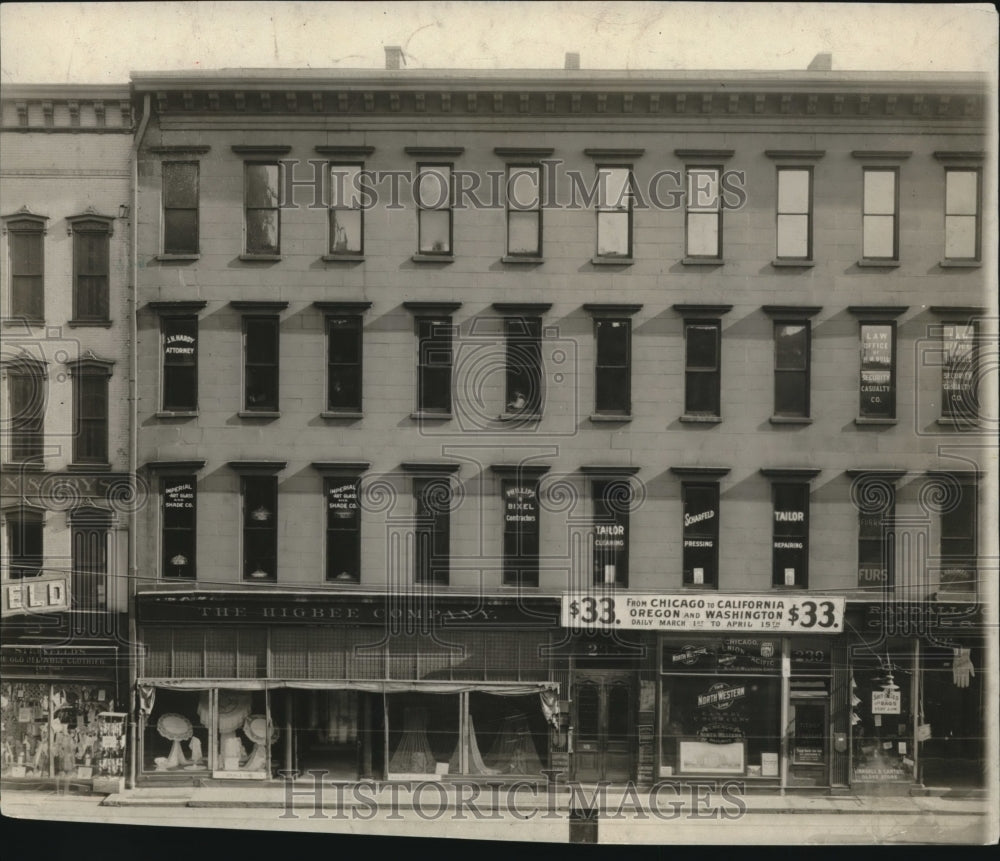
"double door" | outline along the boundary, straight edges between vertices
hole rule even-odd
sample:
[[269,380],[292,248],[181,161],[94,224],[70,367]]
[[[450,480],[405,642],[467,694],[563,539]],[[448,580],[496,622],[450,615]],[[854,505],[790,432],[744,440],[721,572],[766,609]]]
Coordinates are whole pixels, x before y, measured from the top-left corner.
[[585,672],[577,672],[574,678],[574,739],[575,779],[583,781],[599,781],[624,782],[631,778],[635,731],[635,673],[610,670],[589,670]]

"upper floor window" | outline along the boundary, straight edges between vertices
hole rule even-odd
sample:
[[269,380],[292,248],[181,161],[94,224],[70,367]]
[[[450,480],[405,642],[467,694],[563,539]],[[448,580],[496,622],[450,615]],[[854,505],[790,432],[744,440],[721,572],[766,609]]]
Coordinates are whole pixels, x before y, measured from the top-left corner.
[[898,259],[898,177],[899,173],[897,168],[865,168],[863,174],[864,183],[863,196],[862,254],[865,260],[881,260],[894,261]]
[[161,528],[161,576],[170,579],[196,579],[197,480],[195,474],[180,474],[160,477]]
[[627,587],[629,579],[629,521],[635,498],[635,493],[630,476],[638,471],[638,467],[617,467],[583,466],[582,471],[591,476],[591,495],[593,510],[592,559],[592,576],[594,585]]
[[503,509],[503,584],[510,586],[538,587],[539,583],[539,565],[540,531],[538,496],[539,482],[536,471],[514,477],[504,477],[501,481],[501,493]]
[[416,200],[418,211],[418,254],[448,256],[453,254],[452,238],[453,234],[453,209],[452,164],[417,164]]
[[359,256],[364,254],[364,213],[361,194],[361,179],[364,168],[363,163],[331,163],[329,167],[331,191],[329,217],[330,236],[329,243],[329,255],[334,256]]
[[73,609],[81,611],[104,611],[108,605],[108,546],[111,523],[110,512],[93,509],[77,509],[71,514],[72,537],[72,586],[70,595]]
[[632,258],[632,226],[633,210],[632,187],[632,166],[620,166],[600,165],[596,168],[598,173],[597,202],[597,258]]
[[346,476],[329,476],[324,479],[324,488],[326,503],[326,581],[360,583],[361,565],[361,514],[359,502],[360,496],[360,477]]
[[859,417],[864,418],[894,419],[896,414],[896,365],[895,344],[896,328],[894,322],[862,322],[860,326],[861,348],[860,377],[860,396]]
[[362,318],[356,315],[327,316],[328,355],[327,392],[327,411],[334,412],[360,413],[362,409]]
[[772,486],[773,520],[772,584],[776,586],[808,587],[809,533],[809,485],[805,482],[775,482]]
[[774,418],[808,418],[810,414],[810,322],[806,320],[793,321],[777,321],[774,325],[775,346],[774,383]]
[[981,172],[975,168],[947,168],[945,173],[946,183],[945,210],[945,256],[946,260],[971,261],[979,261],[981,254]]
[[161,318],[161,332],[163,356],[162,373],[162,410],[170,412],[194,411],[198,409],[198,345],[199,333],[197,316],[165,316]]
[[10,217],[4,226],[8,236],[10,281],[9,286],[9,304],[5,311],[7,316],[23,319],[31,323],[41,323],[44,319],[44,251],[45,221],[40,215],[29,218]]
[[856,475],[852,493],[858,514],[857,587],[863,590],[892,590],[894,586],[894,565],[895,545],[893,539],[895,499],[894,475],[877,473],[865,474],[851,473]]
[[963,420],[974,424],[978,418],[978,409],[977,324],[956,322],[942,324],[943,365],[942,370],[942,405],[941,418],[948,420]]
[[244,348],[244,400],[243,409],[248,412],[277,412],[279,408],[279,317],[269,315],[246,315],[243,320]]
[[689,258],[722,259],[722,216],[723,204],[720,186],[721,169],[717,167],[688,167],[686,175],[686,256]]
[[719,505],[720,495],[718,481],[691,481],[682,483],[683,513],[683,541],[682,554],[683,584],[689,586],[701,586],[713,588],[718,587],[719,549]]
[[245,211],[245,251],[247,255],[276,256],[280,254],[280,216],[279,199],[280,166],[277,162],[245,163],[244,203]]
[[954,592],[974,592],[976,588],[977,526],[978,513],[977,496],[978,487],[975,479],[951,475],[946,479],[948,504],[942,507],[940,518],[940,547],[941,565],[940,582],[942,589]]
[[507,205],[507,255],[511,257],[535,258],[542,255],[541,167],[537,165],[508,165],[507,172],[506,201]]
[[721,413],[721,321],[708,319],[685,321],[685,416],[697,416],[718,417]]
[[195,162],[164,162],[162,166],[163,244],[163,253],[169,255],[195,255],[199,253],[199,164]]
[[277,477],[273,475],[241,475],[242,510],[242,535],[243,579],[252,581],[277,580],[277,554],[278,546],[277,514],[278,504]]
[[541,317],[518,316],[505,318],[504,325],[506,340],[506,398],[505,415],[537,416],[541,414],[544,400],[544,382],[541,347]]
[[778,168],[777,213],[777,244],[776,255],[779,260],[801,260],[806,261],[812,259],[812,171],[808,168]]
[[418,584],[448,585],[450,580],[450,518],[453,495],[450,479],[447,474],[434,475],[422,475],[414,477],[413,488],[415,501],[414,582]]
[[7,545],[5,549],[6,567],[8,576],[13,579],[38,576],[43,573],[43,555],[44,511],[23,505],[4,511]]
[[450,318],[419,317],[417,321],[418,335],[418,399],[417,408],[419,412],[446,415],[451,414],[452,404],[452,350],[453,328]]
[[73,285],[73,321],[80,323],[106,323],[110,320],[109,270],[111,218],[98,219],[83,216],[72,219],[74,280]]
[[71,364],[74,393],[73,463],[82,464],[107,464],[109,460],[109,403],[108,392],[113,363],[108,361],[84,360]]
[[7,421],[10,462],[17,463],[36,461],[40,463],[43,455],[44,425],[47,385],[45,365],[36,361],[21,361],[8,364],[5,369],[7,380]]
[[626,416],[631,413],[630,391],[631,365],[631,320],[624,318],[600,318],[595,320],[596,336],[595,397],[595,412],[599,415]]

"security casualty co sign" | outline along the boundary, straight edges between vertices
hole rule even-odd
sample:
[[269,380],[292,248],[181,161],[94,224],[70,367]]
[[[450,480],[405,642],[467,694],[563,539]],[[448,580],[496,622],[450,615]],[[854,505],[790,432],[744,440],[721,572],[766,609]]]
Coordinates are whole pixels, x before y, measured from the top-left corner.
[[841,633],[844,629],[845,598],[840,597],[789,595],[770,596],[723,594],[713,595],[611,594],[592,593],[567,593],[562,596],[561,623],[563,627],[594,630],[639,629],[668,631],[806,633]]
[[4,581],[0,590],[2,597],[2,616],[6,617],[21,614],[64,612],[69,609],[70,600],[69,575],[47,575],[43,576]]

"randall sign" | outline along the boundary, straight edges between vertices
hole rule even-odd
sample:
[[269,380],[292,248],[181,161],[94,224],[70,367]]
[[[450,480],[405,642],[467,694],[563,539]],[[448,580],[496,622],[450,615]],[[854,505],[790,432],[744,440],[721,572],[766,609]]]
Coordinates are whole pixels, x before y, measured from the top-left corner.
[[630,594],[610,595],[579,593],[563,594],[561,622],[563,627],[590,629],[641,629],[675,631],[802,633],[841,633],[844,629],[844,597],[764,595],[700,595]]
[[69,610],[69,575],[47,575],[4,582],[2,586],[2,616],[32,613],[61,612]]

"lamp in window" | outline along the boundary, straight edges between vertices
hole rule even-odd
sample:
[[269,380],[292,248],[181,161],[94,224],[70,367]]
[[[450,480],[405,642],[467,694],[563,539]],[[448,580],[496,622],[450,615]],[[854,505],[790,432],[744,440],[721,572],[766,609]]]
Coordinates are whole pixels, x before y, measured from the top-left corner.
[[184,573],[183,571],[189,564],[188,558],[182,554],[177,554],[170,558],[169,562],[175,569],[175,576],[181,577]]
[[258,522],[265,522],[270,520],[272,514],[265,506],[261,505],[250,512],[251,519]]

